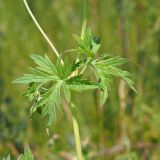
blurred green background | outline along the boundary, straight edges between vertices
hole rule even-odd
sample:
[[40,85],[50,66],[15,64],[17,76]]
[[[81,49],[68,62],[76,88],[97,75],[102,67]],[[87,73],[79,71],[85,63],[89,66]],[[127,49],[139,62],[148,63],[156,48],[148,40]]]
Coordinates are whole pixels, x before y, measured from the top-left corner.
[[[107,101],[103,109],[99,106],[98,95],[96,92],[81,93],[77,95],[73,94],[74,100],[78,105],[78,118],[84,155],[86,159],[97,160],[110,160],[114,159],[119,160],[160,160],[160,96],[160,58],[160,0],[89,0],[89,9],[88,22],[94,32],[101,37],[102,46],[99,54],[108,53],[113,55],[117,55],[130,58],[130,62],[123,67],[132,73],[138,92],[138,95],[127,89],[122,81],[118,79],[114,81]],[[76,152],[71,120],[64,106],[64,114],[58,114],[56,123],[52,125],[49,138],[45,131],[46,121],[37,115],[31,120],[29,116],[29,105],[23,94],[25,86],[15,85],[11,84],[11,81],[19,76],[23,73],[28,71],[28,66],[34,65],[29,56],[31,54],[38,54],[42,55],[47,54],[55,62],[55,56],[31,20],[23,4],[22,0],[0,0],[0,159],[10,153],[12,157],[16,158],[23,150],[24,144],[29,144],[37,160],[73,160],[76,156]],[[83,0],[27,0],[30,6],[37,19],[56,46],[56,48],[66,56],[73,58],[74,54],[63,53],[66,49],[74,48],[75,44],[72,34],[80,34],[82,20]]]

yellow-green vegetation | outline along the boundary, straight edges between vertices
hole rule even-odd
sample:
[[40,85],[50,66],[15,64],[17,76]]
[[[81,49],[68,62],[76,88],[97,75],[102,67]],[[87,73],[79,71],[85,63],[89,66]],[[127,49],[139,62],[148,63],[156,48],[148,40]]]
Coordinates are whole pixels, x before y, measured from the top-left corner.
[[[34,160],[34,157],[29,147],[27,145],[24,150],[24,153],[19,156],[17,160]],[[11,156],[9,155],[8,154],[7,158],[3,158],[3,160],[11,160]]]
[[[73,33],[80,34],[78,32],[81,28],[83,2],[71,0],[57,0],[35,1],[27,0],[36,18],[52,41],[53,40],[60,54],[58,61],[53,52],[53,46],[51,50],[37,30],[27,13],[22,1],[12,1],[6,0],[0,3],[0,67],[1,71],[0,82],[0,123],[0,158],[7,157],[8,153],[13,158],[17,158],[23,151],[24,144],[28,143],[36,159],[49,160],[73,159],[77,156],[76,151],[76,146],[72,126],[72,119],[75,129],[75,134],[78,129],[76,126],[78,121],[81,138],[81,144],[84,159],[95,159],[99,160],[116,159],[120,160],[131,159],[153,159],[158,160],[160,155],[159,151],[160,149],[159,139],[160,135],[160,119],[159,98],[158,93],[160,88],[159,84],[160,74],[159,66],[160,38],[160,27],[159,0],[152,2],[148,0],[140,1],[116,0],[111,1],[107,0],[101,1],[97,0],[89,1],[88,23],[87,24],[92,29],[86,28],[86,20],[84,17],[84,24],[82,28],[81,36],[72,35]],[[15,80],[14,83],[24,83],[29,84],[28,90],[23,97],[24,89],[24,85],[14,85],[9,82],[27,72],[24,76]],[[30,60],[29,54],[37,65],[36,68]],[[93,35],[92,31],[101,37],[101,40]],[[46,125],[49,130],[49,136],[45,133]],[[135,83],[135,87],[130,77],[129,71],[132,75],[132,78]],[[32,102],[27,103],[25,96]],[[138,96],[134,91],[134,86],[138,92]],[[125,81],[132,90],[129,89],[124,82]],[[71,115],[70,107],[74,108]],[[27,69],[28,66],[33,66],[32,68]],[[31,119],[29,116],[29,108],[31,115]],[[123,64],[122,69],[118,67]],[[78,142],[80,137],[76,137]],[[119,76],[121,79],[114,78]]]

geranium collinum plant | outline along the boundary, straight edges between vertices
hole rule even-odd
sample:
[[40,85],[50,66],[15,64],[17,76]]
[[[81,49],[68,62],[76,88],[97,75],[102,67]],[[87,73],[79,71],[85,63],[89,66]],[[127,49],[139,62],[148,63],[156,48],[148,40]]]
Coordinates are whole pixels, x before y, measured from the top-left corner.
[[[75,52],[75,58],[73,62],[69,63],[68,57],[63,58],[63,53],[61,56],[53,44],[47,36],[35,18],[28,5],[26,0],[23,0],[25,6],[33,21],[57,57],[56,62],[52,62],[47,55],[42,56],[38,55],[32,55],[30,56],[37,66],[35,67],[30,67],[29,70],[30,70],[28,74],[23,74],[23,76],[14,80],[13,83],[26,84],[28,85],[28,88],[24,95],[28,97],[28,100],[32,105],[30,109],[30,114],[33,115],[36,111],[43,117],[48,117],[47,131],[50,126],[56,118],[56,111],[60,111],[62,110],[61,106],[62,98],[65,98],[69,105],[71,110],[72,114],[73,127],[76,145],[77,153],[78,160],[82,160],[83,159],[80,140],[79,129],[75,114],[75,109],[76,105],[71,102],[71,91],[83,92],[89,90],[99,90],[100,98],[101,105],[103,106],[106,100],[108,95],[108,91],[113,77],[119,77],[123,79],[130,88],[136,91],[134,87],[134,83],[131,79],[131,74],[127,71],[120,69],[119,66],[129,61],[125,58],[118,57],[114,57],[109,55],[98,56],[99,49],[101,45],[100,42],[100,38],[93,35],[91,29],[87,27],[87,21],[85,15],[83,19],[82,31],[80,36],[74,35],[74,37],[77,42],[77,47],[68,51],[70,52]],[[91,79],[84,78],[87,73],[93,74],[95,78]],[[84,5],[86,2],[84,0]]]

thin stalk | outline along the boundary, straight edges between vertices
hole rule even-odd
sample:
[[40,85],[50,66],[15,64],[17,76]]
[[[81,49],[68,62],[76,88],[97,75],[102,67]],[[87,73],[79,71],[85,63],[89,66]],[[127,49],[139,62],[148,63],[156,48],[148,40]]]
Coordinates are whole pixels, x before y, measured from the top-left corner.
[[76,145],[77,154],[78,160],[83,160],[82,152],[81,147],[80,139],[79,128],[78,123],[75,117],[73,116],[72,115],[73,126],[75,139]]
[[83,22],[81,34],[81,39],[83,40],[85,36],[87,24],[87,20],[85,19]]
[[87,12],[88,0],[84,0],[84,4],[83,17],[82,28],[81,33],[81,37],[83,41],[85,34],[87,26]]
[[72,103],[71,105],[72,111],[72,120],[74,133],[75,141],[76,145],[77,155],[78,160],[83,160],[83,158],[81,146],[80,138],[79,127],[78,123],[76,119],[76,105],[75,107]]
[[[25,6],[27,10],[33,21],[37,27],[38,29],[41,33],[51,48],[58,58],[60,55],[55,47],[51,41],[46,34],[37,21],[30,8],[26,0],[23,0]],[[63,60],[62,63],[63,65]]]

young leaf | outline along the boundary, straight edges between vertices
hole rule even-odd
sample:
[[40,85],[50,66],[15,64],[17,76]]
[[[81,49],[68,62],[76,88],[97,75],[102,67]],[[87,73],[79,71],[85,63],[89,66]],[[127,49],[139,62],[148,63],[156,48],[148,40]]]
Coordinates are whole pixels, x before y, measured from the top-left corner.
[[34,157],[29,147],[27,146],[26,145],[24,152],[25,153],[21,155],[18,159],[19,160],[34,160]]
[[78,42],[78,46],[76,50],[80,55],[86,55],[88,57],[94,57],[95,55],[98,51],[100,47],[100,38],[97,37],[93,35],[93,34],[89,28],[88,29],[84,29],[81,37],[74,35],[75,40]]

